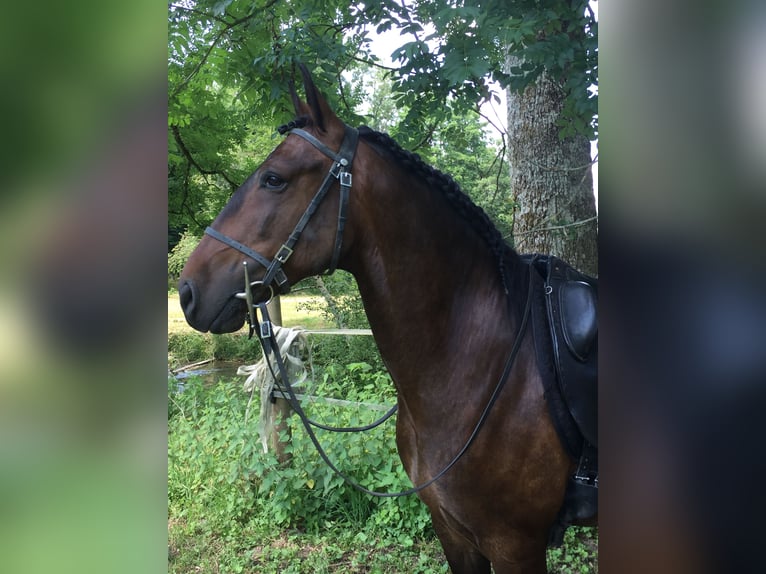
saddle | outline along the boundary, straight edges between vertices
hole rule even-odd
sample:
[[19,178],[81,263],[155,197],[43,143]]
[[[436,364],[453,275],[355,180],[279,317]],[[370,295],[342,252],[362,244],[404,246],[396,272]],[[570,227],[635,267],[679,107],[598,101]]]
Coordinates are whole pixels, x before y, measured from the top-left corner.
[[581,273],[554,255],[522,255],[523,259],[538,276],[534,284],[543,292],[534,294],[538,304],[533,307],[533,323],[538,362],[541,366],[546,396],[555,427],[566,449],[578,465],[568,484],[564,503],[550,536],[550,543],[560,546],[566,526],[574,521],[592,517],[597,513],[598,467],[597,454],[598,439],[597,418],[597,372],[598,350],[597,306],[598,284],[597,279]]
[[581,273],[557,257],[537,255],[530,262],[544,280],[544,290],[546,297],[546,308],[558,383],[563,398],[584,439],[597,448],[597,333],[597,279]]

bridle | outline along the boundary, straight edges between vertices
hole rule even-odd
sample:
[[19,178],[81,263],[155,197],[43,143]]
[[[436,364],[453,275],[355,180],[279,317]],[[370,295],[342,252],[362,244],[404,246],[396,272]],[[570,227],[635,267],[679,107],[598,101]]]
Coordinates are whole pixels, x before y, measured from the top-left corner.
[[[270,290],[270,299],[275,294],[273,283],[277,284],[277,291],[283,295],[290,291],[290,283],[282,268],[293,253],[294,248],[305,228],[332,186],[335,180],[340,180],[340,195],[337,228],[333,252],[327,273],[334,272],[338,264],[342,246],[352,179],[351,169],[358,142],[358,130],[345,125],[344,141],[337,153],[306,131],[297,127],[286,129],[284,133],[300,136],[333,160],[331,167],[305,211],[288,238],[277,251],[271,260],[247,246],[210,227],[206,228],[204,233],[251,258],[267,269],[263,278],[248,284],[247,293],[255,286],[261,286]],[[239,293],[237,297],[246,299],[246,293]]]
[[[428,487],[447,473],[462,457],[474,441],[504,387],[521,346],[530,314],[532,296],[533,276],[532,265],[527,266],[529,270],[529,282],[526,302],[513,346],[507,358],[501,375],[489,399],[469,437],[460,450],[442,470],[423,483],[401,492],[379,492],[367,489],[335,466],[324,450],[311,427],[315,426],[335,432],[352,432],[368,430],[381,424],[397,411],[396,405],[378,421],[364,427],[341,428],[324,426],[313,421],[306,415],[291,384],[279,349],[274,340],[273,326],[269,316],[267,306],[274,294],[272,283],[276,282],[280,293],[288,293],[290,286],[282,267],[293,253],[294,247],[312,216],[336,179],[340,180],[340,199],[335,244],[328,272],[332,273],[337,268],[343,239],[352,177],[350,172],[358,141],[358,130],[345,125],[344,139],[338,152],[334,152],[312,135],[302,129],[288,125],[288,129],[279,132],[301,136],[334,162],[312,200],[287,240],[279,249],[272,261],[241,243],[208,226],[205,233],[253,259],[267,269],[262,280],[250,281],[247,262],[244,262],[245,282],[245,291],[235,295],[247,302],[251,338],[257,324],[257,332],[266,362],[274,380],[278,381],[277,372],[286,389],[290,406],[299,417],[308,435],[324,462],[337,474],[353,487],[367,494],[379,497],[396,497],[414,494]],[[253,302],[252,291],[253,286],[262,286],[268,288],[271,296],[268,301]],[[260,311],[263,321],[258,321],[255,312],[256,306]],[[269,358],[271,354],[276,365],[276,372]]]

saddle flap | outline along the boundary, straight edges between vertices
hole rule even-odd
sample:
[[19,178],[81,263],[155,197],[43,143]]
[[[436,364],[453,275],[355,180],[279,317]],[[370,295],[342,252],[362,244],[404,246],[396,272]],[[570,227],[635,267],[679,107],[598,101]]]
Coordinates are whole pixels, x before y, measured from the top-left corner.
[[[597,418],[597,365],[598,359],[597,298],[598,284],[596,279],[580,272],[555,256],[533,255],[526,259],[543,279],[545,298],[543,311],[547,316],[550,349],[553,355],[558,392],[564,403],[582,438],[597,448],[598,443]],[[571,446],[580,441],[569,432],[567,440]],[[579,457],[578,446],[570,453],[575,458]]]
[[597,316],[595,295],[590,284],[583,281],[566,281],[559,287],[559,305],[561,313],[563,335],[567,346],[572,354],[581,362],[585,362],[590,354],[594,342],[596,338],[597,326]]

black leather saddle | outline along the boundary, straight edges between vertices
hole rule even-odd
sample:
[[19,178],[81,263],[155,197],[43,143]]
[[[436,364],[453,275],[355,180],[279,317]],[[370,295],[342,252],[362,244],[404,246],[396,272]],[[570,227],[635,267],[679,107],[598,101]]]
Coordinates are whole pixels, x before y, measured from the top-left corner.
[[597,279],[581,273],[557,257],[548,255],[523,255],[521,259],[539,274],[538,286],[542,283],[545,303],[540,302],[540,314],[546,314],[536,320],[535,335],[538,358],[544,365],[552,354],[554,365],[544,383],[554,423],[570,455],[578,461],[576,471],[568,482],[564,503],[550,534],[549,544],[560,545],[567,525],[580,519],[592,517],[597,513],[598,471],[597,387],[598,337],[597,304],[598,294]]
[[598,284],[596,279],[578,271],[557,257],[551,256],[537,256],[532,262],[545,281],[546,306],[558,381],[562,396],[584,439],[593,446],[598,447],[597,416],[597,395],[598,335],[597,312]]

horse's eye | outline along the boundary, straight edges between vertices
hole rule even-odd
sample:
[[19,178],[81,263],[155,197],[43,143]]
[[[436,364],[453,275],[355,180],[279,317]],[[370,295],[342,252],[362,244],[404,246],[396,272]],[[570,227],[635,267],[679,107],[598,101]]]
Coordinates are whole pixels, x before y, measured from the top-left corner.
[[285,187],[286,183],[282,178],[275,174],[271,173],[266,173],[263,177],[261,181],[261,185],[265,188],[272,191],[281,191]]

